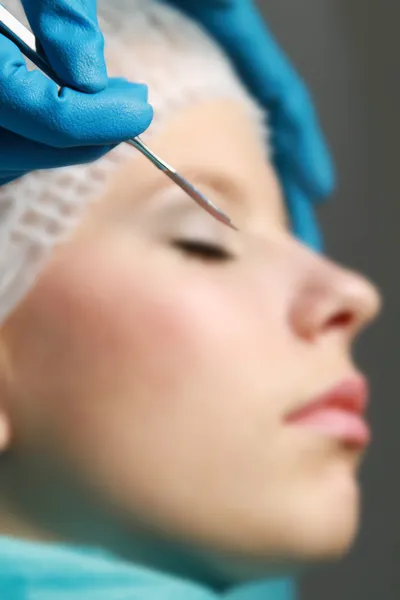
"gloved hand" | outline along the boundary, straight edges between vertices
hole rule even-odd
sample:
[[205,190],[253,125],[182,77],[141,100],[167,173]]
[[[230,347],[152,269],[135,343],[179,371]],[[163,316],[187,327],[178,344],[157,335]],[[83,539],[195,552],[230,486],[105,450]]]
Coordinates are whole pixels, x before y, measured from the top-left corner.
[[248,88],[268,111],[275,155],[274,161],[289,201],[294,205],[298,196],[300,203],[304,203],[304,199],[318,200],[331,193],[334,185],[334,172],[328,151],[318,125],[317,118],[307,89],[288,61],[265,24],[257,9],[251,0],[170,0],[170,2],[189,14],[207,29],[229,54]]
[[39,71],[28,71],[23,57],[14,44],[0,34],[0,185],[15,179],[32,170],[49,168],[90,162],[99,158],[120,142],[140,134],[148,127],[152,119],[152,110],[147,101],[147,86],[134,84],[120,78],[108,79],[103,53],[103,37],[98,27],[96,11],[96,0],[21,0],[33,32],[40,42],[51,65],[60,79],[68,86],[58,94],[58,86]]

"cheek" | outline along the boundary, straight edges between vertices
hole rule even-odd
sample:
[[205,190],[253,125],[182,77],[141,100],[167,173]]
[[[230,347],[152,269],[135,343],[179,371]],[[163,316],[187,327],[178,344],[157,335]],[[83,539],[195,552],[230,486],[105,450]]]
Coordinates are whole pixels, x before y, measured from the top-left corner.
[[97,406],[113,390],[114,397],[118,390],[130,390],[135,397],[135,410],[142,397],[146,399],[146,408],[161,402],[173,403],[174,395],[182,396],[181,391],[192,385],[207,384],[207,376],[215,385],[217,376],[225,362],[224,355],[232,350],[231,340],[238,335],[237,325],[239,312],[243,309],[244,297],[232,307],[233,292],[199,274],[183,273],[176,261],[161,260],[144,254],[143,249],[127,247],[121,242],[117,244],[80,244],[60,255],[48,271],[30,300],[28,310],[32,321],[36,322],[41,351],[47,370],[54,375],[52,385],[57,388],[57,398],[69,396],[68,408],[81,411],[95,402]]
[[[257,354],[257,339],[259,332],[251,302],[252,295],[236,289],[233,283],[192,269],[184,271],[176,261],[154,259],[131,247],[87,244],[67,253],[55,263],[44,278],[31,303],[41,323],[41,336],[46,338],[45,367],[51,374],[47,413],[49,426],[82,464],[86,461],[92,473],[94,463],[117,486],[124,480],[141,481],[145,491],[148,471],[163,472],[168,464],[169,477],[173,478],[170,465],[174,464],[179,478],[194,466],[194,455],[204,461],[210,474],[218,447],[230,453],[237,451],[231,441],[235,436],[244,435],[243,401],[247,401],[249,381],[255,382],[263,372],[256,374],[253,357]],[[241,434],[232,425],[232,420],[243,425]],[[245,328],[248,333],[243,346],[239,343]],[[248,313],[247,327],[243,328],[243,316]],[[214,450],[203,453],[205,443]],[[197,465],[197,474],[203,472],[203,465]]]

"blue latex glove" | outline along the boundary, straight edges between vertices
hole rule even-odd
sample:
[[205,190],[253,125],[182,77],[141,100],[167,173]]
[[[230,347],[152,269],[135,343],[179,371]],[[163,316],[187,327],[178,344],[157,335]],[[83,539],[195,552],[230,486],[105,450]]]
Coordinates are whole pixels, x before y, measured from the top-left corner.
[[251,0],[170,0],[170,2],[193,17],[207,29],[228,53],[248,88],[267,110],[269,114],[276,166],[289,201],[294,205],[296,197],[318,200],[330,194],[334,186],[334,172],[328,151],[318,124],[317,118],[307,89],[288,61],[265,24],[259,12]]
[[58,94],[58,86],[39,71],[27,71],[23,57],[17,48],[6,38],[0,35],[0,185],[15,179],[33,170],[90,162],[99,158],[119,143],[142,133],[149,125],[152,119],[152,109],[147,101],[147,86],[134,84],[120,78],[108,79],[103,53],[103,37],[98,27],[96,11],[96,0],[21,0],[33,31],[40,42],[51,65],[59,77],[67,86]]

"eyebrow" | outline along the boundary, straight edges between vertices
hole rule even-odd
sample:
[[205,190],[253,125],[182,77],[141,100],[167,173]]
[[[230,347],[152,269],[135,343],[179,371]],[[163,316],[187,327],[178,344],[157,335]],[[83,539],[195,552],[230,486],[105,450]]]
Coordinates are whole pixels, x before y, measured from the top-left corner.
[[241,185],[233,181],[228,175],[221,172],[216,169],[206,173],[203,170],[192,168],[182,169],[185,172],[188,179],[194,182],[198,185],[203,185],[214,190],[215,192],[224,196],[226,195],[236,203],[241,203],[245,194],[245,187],[243,184],[243,190]]
[[[228,210],[228,206],[233,204],[244,207],[245,189],[233,182],[228,175],[217,169],[210,169],[209,164],[206,169],[182,164],[179,167],[179,172],[201,191],[203,186],[207,188],[205,194],[210,189],[220,196],[217,202],[224,203],[225,198],[226,209]],[[194,204],[194,200],[167,178],[163,173],[159,172],[157,177],[151,181],[144,181],[137,187],[129,186],[127,193],[128,198],[132,195],[140,197],[144,200],[157,196],[165,190],[176,190],[176,196],[183,200],[187,198],[187,201]]]

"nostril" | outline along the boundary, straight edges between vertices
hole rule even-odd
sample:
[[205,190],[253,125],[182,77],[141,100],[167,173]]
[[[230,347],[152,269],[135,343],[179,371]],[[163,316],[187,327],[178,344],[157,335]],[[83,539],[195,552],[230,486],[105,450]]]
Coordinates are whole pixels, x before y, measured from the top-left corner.
[[351,311],[347,310],[342,310],[344,311],[339,312],[326,322],[324,329],[341,328],[345,328],[351,325],[354,320],[354,315]]

